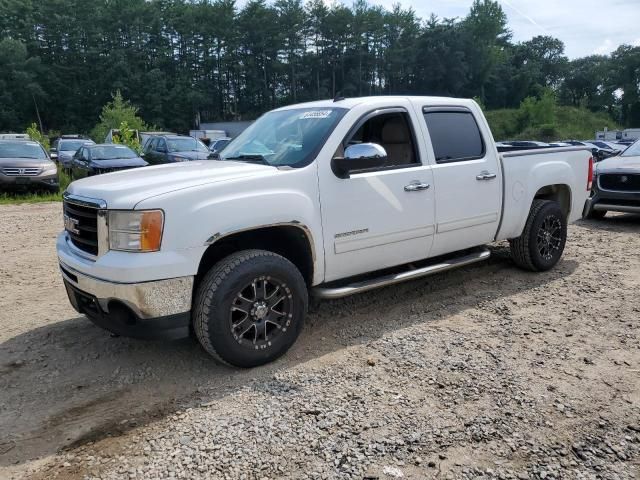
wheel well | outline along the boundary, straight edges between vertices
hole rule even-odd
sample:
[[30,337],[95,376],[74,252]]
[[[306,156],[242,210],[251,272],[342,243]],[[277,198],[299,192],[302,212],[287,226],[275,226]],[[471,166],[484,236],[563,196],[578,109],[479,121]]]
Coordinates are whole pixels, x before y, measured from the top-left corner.
[[264,227],[232,234],[221,238],[207,248],[200,262],[196,279],[196,286],[209,269],[223,258],[237,251],[249,249],[261,249],[276,253],[288,259],[298,268],[308,286],[312,285],[313,273],[313,253],[311,240],[303,228],[291,225]]
[[571,208],[571,191],[568,185],[560,184],[555,185],[549,185],[539,189],[533,199],[538,199],[551,200],[557,202],[566,218],[568,218]]

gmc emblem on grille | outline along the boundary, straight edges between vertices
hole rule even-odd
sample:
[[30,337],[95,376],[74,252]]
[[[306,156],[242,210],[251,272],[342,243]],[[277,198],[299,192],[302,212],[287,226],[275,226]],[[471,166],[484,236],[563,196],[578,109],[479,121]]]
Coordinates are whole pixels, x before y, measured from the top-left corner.
[[70,217],[69,216],[65,214],[63,218],[64,218],[64,226],[66,230],[70,232],[75,234],[79,234],[81,232],[75,227],[80,223],[77,219]]

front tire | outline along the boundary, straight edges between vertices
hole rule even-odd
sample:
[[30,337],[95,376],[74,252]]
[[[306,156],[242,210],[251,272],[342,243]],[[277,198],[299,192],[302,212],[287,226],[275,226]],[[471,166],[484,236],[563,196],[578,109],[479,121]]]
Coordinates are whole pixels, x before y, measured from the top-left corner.
[[567,221],[558,203],[554,201],[544,200],[534,200],[523,232],[521,236],[510,241],[511,256],[515,263],[521,268],[532,271],[546,271],[555,266],[561,257],[566,243],[567,233]]
[[200,283],[195,298],[193,320],[194,331],[203,348],[215,358],[223,363],[245,368],[266,364],[282,356],[296,340],[302,329],[308,305],[307,289],[302,275],[292,263],[280,255],[262,250],[244,250],[230,255],[213,266]]

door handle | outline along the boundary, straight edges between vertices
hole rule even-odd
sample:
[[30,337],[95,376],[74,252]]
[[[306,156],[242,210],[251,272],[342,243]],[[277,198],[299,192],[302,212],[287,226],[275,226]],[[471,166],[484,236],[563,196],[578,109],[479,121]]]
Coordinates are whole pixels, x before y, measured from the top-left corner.
[[478,181],[495,179],[497,176],[497,174],[488,172],[489,171],[482,171],[479,175],[475,176]]
[[404,189],[407,192],[412,192],[417,191],[426,190],[430,188],[430,185],[425,183],[420,183],[416,182],[405,186]]

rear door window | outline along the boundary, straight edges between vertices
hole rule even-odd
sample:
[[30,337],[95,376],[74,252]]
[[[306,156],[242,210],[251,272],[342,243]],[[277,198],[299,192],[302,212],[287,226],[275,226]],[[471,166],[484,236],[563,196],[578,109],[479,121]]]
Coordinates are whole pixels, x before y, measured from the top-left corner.
[[438,108],[425,108],[423,112],[431,140],[437,164],[442,163],[456,162],[483,158],[486,150],[484,141],[473,114],[465,108]]

